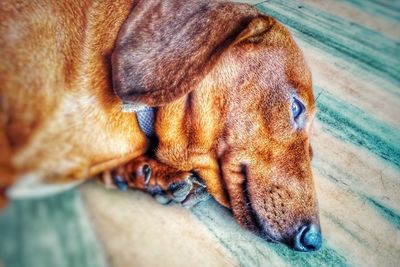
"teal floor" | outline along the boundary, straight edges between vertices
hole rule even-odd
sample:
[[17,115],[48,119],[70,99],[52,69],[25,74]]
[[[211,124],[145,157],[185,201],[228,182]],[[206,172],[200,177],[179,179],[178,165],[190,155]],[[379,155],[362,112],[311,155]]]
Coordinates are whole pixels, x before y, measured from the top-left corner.
[[80,194],[77,190],[72,190],[53,197],[28,201],[14,201],[0,217],[0,266],[2,261],[5,266],[54,267],[74,267],[83,266],[102,267],[107,266],[106,262],[90,221],[88,219]]
[[[314,253],[302,253],[294,252],[282,245],[267,243],[240,228],[234,221],[229,212],[211,200],[202,203],[191,210],[192,214],[226,251],[226,257],[232,258],[234,263],[241,266],[400,266],[400,60],[400,1],[379,0],[295,1],[268,0],[247,2],[263,2],[256,5],[259,10],[276,18],[288,27],[303,50],[313,73],[314,87],[318,110],[312,142],[315,154],[313,166],[320,206],[322,231],[324,236],[323,249]],[[14,267],[81,266],[109,266],[103,247],[97,236],[87,213],[79,190],[74,190],[51,198],[32,201],[13,202],[0,217],[0,266]]]

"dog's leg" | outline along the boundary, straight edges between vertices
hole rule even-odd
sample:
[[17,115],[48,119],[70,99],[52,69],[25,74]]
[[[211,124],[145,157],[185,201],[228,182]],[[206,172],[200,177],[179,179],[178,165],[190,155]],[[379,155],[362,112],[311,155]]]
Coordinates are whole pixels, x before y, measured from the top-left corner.
[[[219,203],[228,208],[230,208],[229,199],[228,201],[227,195],[219,185],[221,183],[221,179],[223,179],[220,175],[218,167],[214,169],[213,165],[208,167],[202,168],[197,171],[198,174],[204,181],[206,185],[207,183],[209,192]],[[223,180],[222,183],[224,183]]]
[[150,158],[143,156],[129,162],[109,172],[103,173],[101,178],[106,187],[111,188],[117,188],[125,192],[128,188],[137,189],[150,193],[157,201],[163,204],[167,204],[172,202],[177,203],[181,203],[185,206],[191,207],[201,201],[208,197],[204,183],[195,173],[179,170]]
[[7,189],[14,183],[15,175],[13,169],[8,166],[2,165],[0,162],[0,210],[6,206],[8,202],[8,198],[6,194]]
[[8,197],[7,199],[6,193],[7,189],[13,184],[16,176],[14,168],[12,166],[11,162],[12,148],[6,133],[6,120],[5,116],[0,116],[0,209],[4,208],[8,202]]

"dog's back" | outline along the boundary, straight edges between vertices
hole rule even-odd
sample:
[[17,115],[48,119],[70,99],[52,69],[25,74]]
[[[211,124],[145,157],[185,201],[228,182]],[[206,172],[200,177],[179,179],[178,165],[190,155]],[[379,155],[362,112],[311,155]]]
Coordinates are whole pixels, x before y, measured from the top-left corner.
[[111,78],[109,62],[112,48],[119,29],[131,9],[132,1],[51,1],[45,0],[23,1],[5,0],[0,3],[0,56],[1,60],[0,69],[0,143],[1,147],[0,172],[2,179],[1,187],[5,187],[20,173],[32,173],[41,179],[67,178],[78,179],[94,174],[109,166],[117,164],[142,153],[146,145],[145,139],[141,133],[133,115],[120,113],[120,102],[115,96],[111,86]]

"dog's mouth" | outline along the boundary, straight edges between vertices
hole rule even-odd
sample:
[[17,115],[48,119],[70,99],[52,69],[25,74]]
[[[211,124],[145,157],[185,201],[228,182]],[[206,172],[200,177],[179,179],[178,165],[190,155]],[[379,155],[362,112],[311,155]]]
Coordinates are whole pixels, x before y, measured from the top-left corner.
[[253,207],[253,206],[248,188],[248,168],[245,164],[241,164],[240,170],[243,177],[243,181],[241,185],[243,194],[244,201],[244,205],[243,210],[247,215],[246,217],[250,218],[250,222],[249,223],[253,225],[250,229],[252,231],[259,236],[265,240],[269,242],[276,243],[279,241],[275,239],[264,229],[263,225],[262,220]]
[[[296,202],[297,198],[294,200],[282,198],[285,191],[273,192],[273,190],[264,188],[263,186],[252,184],[251,175],[249,172],[249,167],[244,164],[240,164],[240,172],[232,173],[241,176],[241,183],[228,185],[228,192],[230,195],[230,203],[233,214],[237,222],[243,227],[251,231],[266,241],[274,243],[282,243],[298,251],[311,251],[318,250],[321,245],[321,235],[319,225],[319,220],[311,216],[295,215],[299,206],[293,206],[293,210],[291,210],[290,202]],[[279,202],[272,198],[271,192],[280,197]],[[271,194],[264,194],[268,192]]]
[[[274,238],[268,233],[263,226],[263,221],[260,217],[255,210],[253,206],[248,186],[248,166],[245,164],[240,164],[240,170],[239,174],[241,175],[243,179],[240,185],[240,199],[235,199],[231,196],[227,190],[228,197],[233,214],[237,222],[243,227],[257,235],[268,242],[275,243],[280,241]],[[224,184],[225,188],[227,188],[228,177],[224,173],[221,160],[218,160],[219,167],[220,171],[220,175]],[[232,173],[238,173],[233,171],[232,171]]]

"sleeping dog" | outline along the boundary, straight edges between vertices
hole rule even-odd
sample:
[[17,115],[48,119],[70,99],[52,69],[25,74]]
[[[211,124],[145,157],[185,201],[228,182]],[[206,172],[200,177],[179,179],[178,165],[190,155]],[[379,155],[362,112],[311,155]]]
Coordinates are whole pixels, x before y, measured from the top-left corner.
[[[26,180],[44,183],[82,180],[110,170],[115,170],[128,186],[141,189],[157,188],[157,195],[174,195],[175,186],[189,183],[194,172],[204,181],[210,194],[223,205],[231,209],[236,220],[243,226],[259,234],[267,240],[287,243],[297,250],[308,251],[319,249],[321,241],[317,202],[310,163],[312,155],[309,138],[312,123],[316,109],[312,92],[311,74],[299,49],[288,31],[271,17],[265,16],[249,5],[207,0],[117,0],[72,0],[66,1],[38,0],[26,1],[4,0],[0,5],[0,79],[1,83],[0,100],[0,161],[1,193],[4,202],[7,188]],[[120,111],[123,102],[138,106],[155,107],[154,131],[157,142],[152,148],[154,153],[148,154],[149,140],[141,130],[135,115]],[[177,199],[183,200],[187,195],[180,194]]]

